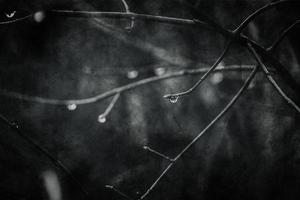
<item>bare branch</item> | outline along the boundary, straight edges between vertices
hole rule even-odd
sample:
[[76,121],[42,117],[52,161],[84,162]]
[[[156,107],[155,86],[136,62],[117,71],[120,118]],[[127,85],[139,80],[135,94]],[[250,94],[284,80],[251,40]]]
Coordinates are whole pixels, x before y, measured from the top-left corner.
[[288,3],[295,3],[295,5],[300,5],[299,2],[300,1],[290,0],[287,0],[283,1],[279,1],[271,3],[268,4],[262,7],[254,12],[245,19],[233,32],[236,34],[240,34],[247,25],[259,15],[263,13],[268,10],[283,4]]
[[[141,86],[155,82],[173,78],[189,75],[194,75],[201,74],[207,72],[210,68],[201,68],[199,69],[188,69],[170,73],[159,76],[155,76],[144,79],[119,87],[113,89],[108,91],[89,98],[81,99],[67,100],[63,100],[47,98],[32,96],[15,92],[4,90],[0,90],[0,95],[15,99],[36,103],[55,105],[62,105],[66,106],[74,104],[77,105],[81,105],[93,103],[97,102],[119,93],[134,89]],[[213,71],[214,73],[219,72],[244,71],[248,71],[253,69],[253,66],[229,66],[227,67],[218,67]]]
[[248,48],[251,53],[256,60],[259,65],[262,69],[266,76],[269,81],[279,94],[281,96],[285,99],[287,103],[291,106],[299,113],[300,113],[300,109],[298,105],[291,99],[285,93],[276,82],[265,65],[264,64],[254,48],[250,45],[252,44],[248,44]]
[[165,159],[171,162],[175,161],[174,160],[167,156],[149,147],[145,145],[144,147],[143,145],[143,149],[148,151],[154,154],[159,156],[160,157]]
[[106,121],[106,118],[107,116],[111,111],[119,98],[120,97],[120,93],[116,93],[112,100],[106,109],[103,114],[99,115],[98,119],[100,123],[101,122],[102,123]]
[[21,21],[23,21],[27,19],[32,18],[34,14],[30,14],[23,17],[19,18],[17,18],[12,20],[4,21],[0,22],[0,25],[3,25],[15,23]]
[[231,44],[231,41],[229,41],[224,48],[221,54],[217,60],[215,62],[209,69],[192,87],[187,90],[183,92],[172,94],[168,94],[164,95],[164,98],[170,99],[174,99],[174,98],[178,99],[178,97],[179,97],[190,94],[191,93],[212,73],[221,61],[222,61],[229,49]]
[[133,199],[124,193],[119,190],[113,186],[109,185],[105,185],[105,187],[115,192],[121,196],[128,200],[133,200]]
[[280,35],[267,50],[270,51],[272,51],[277,48],[277,47],[287,34],[300,23],[300,20],[298,20],[294,22],[283,31]]
[[141,200],[148,196],[149,194],[167,173],[175,163],[178,159],[180,159],[182,155],[196,143],[201,137],[203,135],[208,132],[208,130],[220,120],[235,103],[238,100],[248,87],[251,82],[255,76],[258,70],[258,66],[256,66],[252,71],[251,73],[240,89],[227,105],[225,107],[206,127],[179,153],[173,160],[173,162],[168,165],[160,175],[141,197]]
[[[131,13],[130,10],[129,6],[126,1],[127,0],[121,0],[124,6],[126,14],[127,13]],[[131,19],[130,26],[128,27],[126,27],[126,29],[131,30],[134,26],[134,17],[131,17]]]
[[47,158],[59,169],[77,186],[85,196],[88,196],[88,193],[79,181],[73,174],[61,161],[57,159],[47,150],[43,147],[38,144],[26,134],[22,132],[17,124],[9,121],[8,119],[1,114],[0,115],[0,121],[9,126],[10,130],[11,129],[20,137],[26,142],[33,147],[39,152]]

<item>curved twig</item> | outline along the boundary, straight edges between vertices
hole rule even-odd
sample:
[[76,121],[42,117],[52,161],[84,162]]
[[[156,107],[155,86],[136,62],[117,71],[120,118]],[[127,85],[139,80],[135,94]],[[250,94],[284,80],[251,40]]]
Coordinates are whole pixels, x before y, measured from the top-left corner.
[[247,88],[255,76],[258,70],[258,66],[256,66],[252,71],[251,73],[240,89],[236,94],[231,100],[219,114],[204,128],[190,143],[184,148],[182,150],[173,160],[163,171],[159,176],[140,198],[140,200],[144,199],[155,187],[160,181],[168,172],[178,159],[180,159],[186,151],[198,141],[201,137],[203,135],[214,125],[220,120],[235,103]]
[[271,3],[268,4],[262,7],[251,14],[233,31],[236,34],[240,34],[247,25],[255,18],[259,15],[270,9],[286,3],[293,3],[297,4],[297,2],[300,6],[299,1],[291,0],[287,0],[285,1],[279,1]]
[[171,99],[175,98],[177,99],[179,97],[190,94],[191,93],[208,77],[215,69],[218,65],[223,59],[228,51],[230,47],[232,42],[230,41],[229,41],[224,48],[221,54],[215,62],[203,76],[190,88],[187,90],[183,92],[171,94],[168,94],[164,95],[164,98]]
[[265,65],[262,61],[261,59],[254,48],[250,45],[252,44],[248,44],[248,48],[250,52],[253,56],[259,65],[262,69],[267,78],[272,85],[279,94],[281,96],[285,99],[287,103],[291,106],[299,113],[300,113],[300,109],[298,105],[290,98],[285,93],[276,82]]
[[[81,99],[77,99],[63,100],[47,98],[32,96],[15,92],[3,90],[0,90],[0,95],[15,99],[36,103],[55,105],[62,105],[67,106],[72,104],[79,105],[94,103],[107,98],[116,94],[142,86],[150,83],[164,80],[183,76],[188,75],[194,75],[201,74],[207,72],[210,68],[201,68],[198,69],[181,70],[177,72],[174,72],[160,76],[155,76],[137,81],[120,87],[118,87],[108,91],[89,98]],[[248,71],[254,68],[251,66],[232,66],[228,67],[218,67],[212,72],[218,72],[223,71],[221,72],[240,71]]]
[[[121,0],[124,6],[126,14],[127,13],[131,13],[129,6],[126,1],[127,0]],[[125,28],[131,30],[134,26],[135,21],[134,23],[134,17],[132,17],[130,22],[130,26]]]
[[294,22],[290,25],[283,31],[282,32],[280,35],[267,50],[270,51],[271,51],[277,48],[277,47],[287,34],[300,23],[300,20],[298,20]]

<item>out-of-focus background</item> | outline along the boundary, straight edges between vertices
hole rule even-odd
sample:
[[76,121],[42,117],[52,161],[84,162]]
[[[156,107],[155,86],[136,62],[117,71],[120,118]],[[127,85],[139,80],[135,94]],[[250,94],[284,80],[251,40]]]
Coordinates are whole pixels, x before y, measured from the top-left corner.
[[[174,104],[163,98],[164,94],[182,91],[190,87],[199,79],[200,75],[179,77],[149,84],[123,93],[104,123],[99,122],[98,117],[110,103],[111,98],[87,105],[59,106],[35,103],[16,99],[2,95],[8,91],[28,95],[56,99],[80,99],[90,97],[123,85],[152,76],[158,76],[184,69],[206,68],[212,65],[222,51],[226,42],[225,38],[204,26],[197,29],[187,26],[137,20],[129,31],[130,19],[101,18],[97,21],[91,19],[53,16],[41,11],[56,9],[95,11],[126,11],[121,0],[89,0],[9,1],[1,0],[0,5],[0,20],[6,21],[39,12],[38,17],[0,26],[0,90],[0,112],[10,120],[18,123],[21,130],[68,167],[89,193],[88,199],[123,199],[104,185],[113,185],[132,198],[138,198],[160,174],[168,162],[142,148],[146,145],[171,157],[175,156],[214,118],[237,91],[249,73],[239,72],[214,73],[192,94],[180,99]],[[147,198],[155,199],[300,199],[300,138],[299,115],[285,103],[260,73],[234,107],[205,135],[182,158]],[[79,189],[43,155],[8,128],[6,124],[0,124],[0,199],[9,200],[49,199],[53,200],[84,199]],[[191,11],[191,7],[203,13],[224,27],[232,30],[250,14],[270,1],[264,0],[180,0],[176,1],[170,0],[126,0],[131,12],[192,19],[197,17],[197,13]],[[286,26],[299,18],[299,7],[286,5],[268,11],[249,24],[243,33],[266,47],[272,43]],[[300,29],[296,27],[280,45],[274,54],[298,81],[300,76],[299,59],[299,38]],[[220,66],[245,66],[254,65],[255,61],[244,47],[234,44]],[[274,77],[296,102],[300,102],[299,94],[286,86],[279,76]]]

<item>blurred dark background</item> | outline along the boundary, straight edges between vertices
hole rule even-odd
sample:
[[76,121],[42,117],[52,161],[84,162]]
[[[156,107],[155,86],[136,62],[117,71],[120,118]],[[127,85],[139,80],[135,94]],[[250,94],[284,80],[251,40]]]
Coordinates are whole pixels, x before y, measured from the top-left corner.
[[[190,87],[199,79],[200,75],[180,77],[146,85],[121,94],[120,98],[104,123],[98,123],[98,117],[107,107],[111,99],[91,104],[72,107],[48,105],[19,100],[5,96],[5,90],[33,96],[60,99],[78,99],[90,97],[120,86],[151,76],[157,76],[178,70],[208,67],[216,61],[227,40],[206,27],[196,29],[192,27],[137,20],[130,31],[126,30],[131,20],[102,18],[98,23],[91,19],[53,16],[40,12],[42,17],[39,22],[31,18],[10,24],[0,25],[0,81],[1,87],[0,112],[10,120],[18,123],[21,130],[67,166],[89,192],[89,199],[123,199],[104,185],[113,185],[131,197],[138,198],[160,174],[168,162],[144,150],[142,146],[146,145],[171,157],[175,156],[215,117],[241,86],[248,72],[235,72],[217,73],[208,78],[195,92],[173,104],[161,97],[167,93],[181,91]],[[300,138],[299,115],[285,103],[263,76],[258,75],[247,91],[221,121],[193,146],[149,195],[148,199],[288,199],[300,199]],[[84,199],[78,187],[46,158],[4,124],[0,124],[0,199],[11,200],[48,199],[52,200],[73,199]],[[198,17],[191,7],[206,15],[224,27],[232,30],[254,11],[270,1],[264,0],[180,0],[176,1],[170,0],[126,0],[132,12],[192,19]],[[91,0],[7,1],[1,0],[0,20],[6,21],[38,12],[56,9],[95,11],[124,11],[123,1],[111,0]],[[267,48],[276,39],[284,28],[299,18],[299,7],[287,4],[268,11],[249,24],[244,33]],[[298,82],[300,77],[299,58],[299,40],[300,28],[295,28],[274,53]],[[256,64],[246,49],[236,44],[230,50],[220,66],[243,66]],[[279,77],[275,76],[279,83],[296,102],[300,104],[299,91],[292,91]]]

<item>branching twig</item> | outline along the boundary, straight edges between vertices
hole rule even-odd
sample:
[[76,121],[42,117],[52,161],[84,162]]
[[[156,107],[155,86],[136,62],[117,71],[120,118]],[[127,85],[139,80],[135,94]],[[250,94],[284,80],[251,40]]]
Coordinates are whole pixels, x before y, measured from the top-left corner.
[[160,175],[154,182],[146,191],[140,198],[140,200],[144,199],[155,187],[160,181],[167,173],[175,163],[178,159],[180,159],[182,155],[196,143],[201,137],[203,135],[214,125],[223,117],[226,113],[235,103],[242,94],[247,88],[255,76],[258,70],[258,66],[256,66],[252,71],[251,73],[240,89],[237,93],[225,107],[200,133],[182,150],[164,170]]
[[0,115],[0,121],[9,126],[9,128],[13,130],[19,136],[25,141],[32,146],[46,157],[59,169],[68,176],[77,187],[78,185],[78,187],[85,196],[88,196],[88,193],[82,185],[78,180],[72,173],[62,162],[57,159],[47,150],[43,147],[38,144],[33,140],[26,134],[22,132],[17,124],[15,123],[10,122],[8,119],[1,114]]
[[156,155],[169,161],[172,162],[175,160],[173,159],[172,159],[164,154],[157,151],[145,145],[144,147],[143,145],[143,149],[148,151]]
[[282,32],[280,35],[267,50],[270,51],[272,51],[277,48],[277,47],[287,34],[300,23],[300,20],[298,20],[294,22],[283,31]]
[[101,123],[101,118],[105,123],[106,117],[111,111],[116,103],[120,96],[120,93],[116,93],[116,95],[115,95],[110,103],[104,112],[103,114],[102,112],[101,116],[100,114],[98,118]]
[[[67,106],[72,104],[79,105],[94,103],[100,101],[116,94],[120,93],[148,84],[155,82],[173,78],[189,75],[195,75],[205,73],[210,69],[208,68],[201,68],[199,69],[192,69],[182,70],[175,72],[170,73],[159,76],[155,76],[137,81],[120,87],[118,87],[108,91],[89,98],[82,99],[66,100],[53,99],[34,96],[27,95],[16,92],[8,91],[4,90],[0,90],[0,95],[15,99],[36,103],[55,105],[62,105]],[[248,71],[253,69],[253,66],[229,66],[227,67],[218,67],[213,71],[214,73],[219,72],[242,71]]]
[[299,1],[291,0],[287,0],[283,1],[279,1],[272,3],[270,3],[262,7],[251,14],[233,31],[236,34],[240,34],[247,25],[252,21],[259,15],[270,9],[286,3],[292,3],[299,4]]
[[262,69],[267,78],[272,85],[281,96],[285,99],[287,103],[291,106],[299,113],[300,113],[300,109],[298,105],[285,94],[285,93],[276,82],[265,65],[262,61],[261,59],[254,48],[250,45],[252,44],[248,44],[248,48],[250,52],[253,56],[259,65]]
[[183,92],[171,94],[168,94],[164,95],[164,98],[170,99],[174,99],[174,98],[178,99],[178,97],[180,97],[184,95],[187,95],[194,91],[208,76],[212,73],[221,61],[222,61],[229,49],[231,44],[231,41],[229,41],[224,48],[221,54],[217,60],[215,62],[209,69],[192,87],[187,90]]

